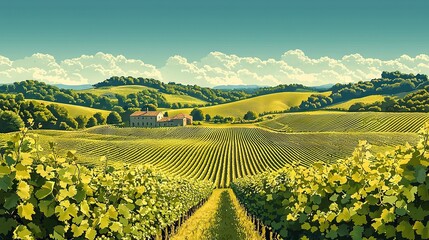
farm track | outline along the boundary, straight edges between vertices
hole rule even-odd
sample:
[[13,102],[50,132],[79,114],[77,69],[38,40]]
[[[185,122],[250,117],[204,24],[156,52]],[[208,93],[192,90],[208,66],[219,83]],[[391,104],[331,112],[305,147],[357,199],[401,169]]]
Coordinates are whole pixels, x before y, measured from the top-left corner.
[[231,181],[242,176],[252,175],[266,171],[276,170],[294,163],[308,166],[316,161],[330,162],[342,157],[350,155],[360,140],[368,140],[371,144],[382,147],[393,146],[405,143],[407,141],[412,143],[418,140],[415,133],[338,133],[333,132],[325,133],[297,133],[287,134],[270,131],[260,128],[239,127],[223,128],[195,127],[148,129],[99,127],[79,132],[38,131],[43,145],[47,146],[47,141],[56,141],[59,145],[59,149],[76,149],[82,162],[97,165],[101,156],[106,156],[110,164],[122,163],[135,164],[149,164],[169,174],[213,181],[217,187],[228,187]]

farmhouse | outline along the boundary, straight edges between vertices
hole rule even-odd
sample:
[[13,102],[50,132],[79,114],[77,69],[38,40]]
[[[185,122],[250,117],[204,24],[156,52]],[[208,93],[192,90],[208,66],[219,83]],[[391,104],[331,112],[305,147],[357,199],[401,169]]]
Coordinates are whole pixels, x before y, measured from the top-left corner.
[[163,112],[157,111],[149,111],[139,111],[135,112],[130,115],[130,126],[133,127],[170,127],[181,126],[192,125],[192,120],[193,122],[192,116],[185,114],[179,114],[173,117],[164,117]]

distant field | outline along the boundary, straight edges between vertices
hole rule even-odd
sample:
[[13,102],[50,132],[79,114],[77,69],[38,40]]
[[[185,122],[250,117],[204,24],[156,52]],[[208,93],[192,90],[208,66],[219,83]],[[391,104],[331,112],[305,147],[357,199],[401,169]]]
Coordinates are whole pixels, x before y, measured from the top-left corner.
[[145,89],[149,89],[156,90],[156,89],[144,86],[136,85],[127,85],[123,86],[105,87],[80,90],[76,92],[80,92],[91,93],[99,96],[102,95],[109,94],[113,94],[130,95],[128,94],[136,93]]
[[[261,113],[265,111],[282,111],[288,109],[293,106],[298,106],[302,101],[307,99],[311,94],[317,94],[314,92],[284,92],[280,93],[277,93],[265,95],[247,99],[229,103],[206,107],[201,108],[204,114],[209,114],[213,117],[215,115],[228,116],[239,117],[243,117],[247,111],[251,110],[257,113]],[[189,113],[193,109],[178,109],[174,110],[170,110],[168,111],[170,115],[174,115],[183,112]],[[328,92],[322,94],[330,95]]]
[[[43,145],[47,149],[48,140],[59,143],[59,149],[74,149],[78,151],[78,155],[83,163],[98,165],[103,164],[99,160],[101,156],[106,156],[110,164],[114,164],[118,162],[151,164],[161,170],[171,174],[210,180],[220,187],[227,187],[232,180],[238,177],[254,174],[269,170],[275,170],[288,165],[296,161],[303,165],[308,165],[317,160],[328,162],[350,155],[361,139],[366,139],[372,144],[380,146],[374,150],[382,150],[408,141],[414,143],[417,139],[417,135],[412,133],[303,133],[293,134],[279,133],[254,127],[241,128],[237,127],[229,128],[187,127],[151,129],[119,128],[104,126],[75,132],[48,130],[37,130]],[[0,138],[6,139],[10,135],[2,134]]]
[[[82,90],[77,92],[82,92],[91,93],[99,96],[102,95],[111,95],[118,94],[126,96],[130,94],[139,92],[145,89],[151,89],[157,91],[157,89],[144,86],[136,85],[127,85],[123,86],[105,87]],[[169,103],[195,104],[200,105],[204,105],[208,102],[186,95],[167,94],[163,93],[164,96]]]
[[367,104],[374,103],[378,101],[382,101],[386,96],[380,95],[371,95],[366,97],[351,99],[351,100],[340,103],[339,103],[326,107],[326,109],[341,109],[348,110],[350,107],[351,106],[356,103],[362,103]]
[[167,94],[163,93],[163,96],[166,98],[167,102],[172,103],[190,104],[203,105],[207,104],[207,102],[196,98],[191,96],[185,95],[179,95]]
[[29,101],[36,101],[42,103],[44,103],[46,105],[52,104],[56,104],[61,106],[67,109],[69,113],[72,117],[77,117],[78,115],[82,115],[91,116],[98,112],[101,112],[105,118],[106,117],[109,115],[110,111],[97,109],[81,106],[69,104],[60,103],[47,101],[42,100],[30,99],[26,99]]
[[417,132],[429,118],[429,114],[425,113],[397,113],[375,112],[340,112],[318,111],[316,112],[290,113],[280,115],[280,116],[275,119],[260,123],[260,126],[278,131],[293,132]]

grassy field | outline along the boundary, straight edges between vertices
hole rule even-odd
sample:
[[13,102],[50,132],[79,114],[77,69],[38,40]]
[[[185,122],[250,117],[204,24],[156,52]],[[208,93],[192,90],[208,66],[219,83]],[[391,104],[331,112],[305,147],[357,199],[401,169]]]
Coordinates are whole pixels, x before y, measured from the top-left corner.
[[236,197],[232,190],[220,189],[216,189],[212,194],[206,203],[199,209],[180,227],[175,235],[173,235],[172,240],[215,239],[239,239],[247,240],[245,239],[259,240],[264,239],[253,229],[254,226],[242,207],[240,206]]
[[[81,131],[69,132],[65,131],[43,130],[35,131],[39,134],[41,142],[46,149],[49,141],[57,142],[59,149],[76,149],[81,162],[95,165],[104,164],[98,160],[105,155],[110,165],[122,162],[131,164],[138,163],[150,164],[162,171],[174,175],[185,176],[191,178],[211,180],[217,187],[227,187],[234,179],[247,175],[251,175],[270,170],[276,170],[296,162],[303,165],[309,165],[315,161],[331,162],[350,155],[360,140],[364,139],[377,146],[373,150],[384,150],[403,143],[418,141],[415,133],[368,133],[364,132],[354,133],[335,132],[331,133],[298,133],[288,134],[271,131],[256,127],[234,128],[187,127],[148,129],[122,128],[102,126]],[[0,138],[7,139],[8,135],[2,134]]]
[[[151,89],[157,91],[157,89],[144,86],[136,85],[127,85],[123,86],[105,87],[82,90],[77,92],[82,92],[91,93],[97,95],[101,95],[114,96],[114,94],[118,94],[126,96],[130,94],[139,92],[145,89]],[[169,103],[195,104],[200,105],[204,105],[208,102],[186,95],[167,94],[163,93],[163,95]]]
[[124,95],[128,95],[134,93],[136,93],[145,89],[149,89],[156,90],[156,89],[144,86],[134,85],[127,85],[123,86],[104,87],[81,90],[77,91],[78,92],[87,93],[91,93],[99,96],[102,95],[117,94]]
[[[247,111],[251,110],[257,113],[261,113],[267,111],[282,111],[288,109],[293,106],[298,106],[302,101],[307,99],[311,94],[316,94],[313,92],[284,92],[280,93],[277,93],[265,95],[247,99],[229,103],[206,107],[201,108],[204,114],[210,114],[212,117],[216,115],[227,116],[239,117],[243,117]],[[168,111],[170,115],[175,115],[182,112],[189,113],[193,110],[191,109],[178,109],[176,110],[170,110]],[[326,94],[329,95],[329,92],[328,92],[322,94]]]
[[381,101],[386,97],[382,95],[372,95],[370,96],[363,97],[361,98],[357,98],[347,101],[328,106],[326,109],[342,109],[347,110],[351,107],[350,106],[356,103],[361,103],[368,104],[373,103],[379,101]]
[[67,109],[69,113],[72,117],[76,117],[80,115],[93,116],[95,113],[100,112],[104,115],[103,116],[107,118],[108,114],[109,116],[110,111],[97,109],[88,107],[61,103],[53,102],[41,100],[31,99],[26,99],[29,101],[36,101],[40,103],[42,103],[46,105],[52,104],[56,104],[61,106]]
[[426,113],[397,113],[375,112],[342,112],[320,111],[315,112],[289,113],[280,115],[274,119],[260,123],[259,125],[276,131],[293,132],[378,132],[412,132],[416,133],[426,121],[429,121],[429,115]]

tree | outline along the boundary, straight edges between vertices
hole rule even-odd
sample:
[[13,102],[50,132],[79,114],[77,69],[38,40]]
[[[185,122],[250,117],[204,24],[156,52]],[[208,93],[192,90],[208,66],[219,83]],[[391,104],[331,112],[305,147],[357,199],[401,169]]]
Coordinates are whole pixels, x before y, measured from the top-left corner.
[[206,114],[205,117],[205,121],[209,122],[211,120],[211,116],[208,114]]
[[122,114],[126,111],[120,106],[114,106],[112,110],[119,113],[120,114]]
[[10,111],[0,111],[0,132],[4,133],[9,132],[17,131],[21,128],[24,127],[24,123],[22,119],[14,112]]
[[256,113],[252,111],[248,111],[244,116],[244,120],[255,120],[257,118],[257,114]]
[[87,128],[93,127],[97,125],[97,119],[94,117],[90,117],[88,120],[88,121],[86,125]]
[[166,117],[170,116],[169,115],[168,112],[165,112],[163,116]]
[[106,120],[105,118],[101,112],[98,112],[93,115],[93,116],[97,121],[97,125],[102,125],[106,124]]
[[75,118],[75,119],[78,124],[78,128],[82,129],[86,127],[84,126],[86,126],[88,121],[87,117],[83,115],[80,115]]
[[204,120],[204,116],[202,110],[197,108],[194,108],[191,112],[191,116],[192,116],[194,121],[202,121]]
[[107,124],[118,124],[122,122],[122,119],[120,115],[116,112],[113,111],[108,115],[107,120]]
[[147,104],[142,107],[142,111],[147,111],[145,110],[152,111],[156,111],[157,109],[157,107],[153,104]]

